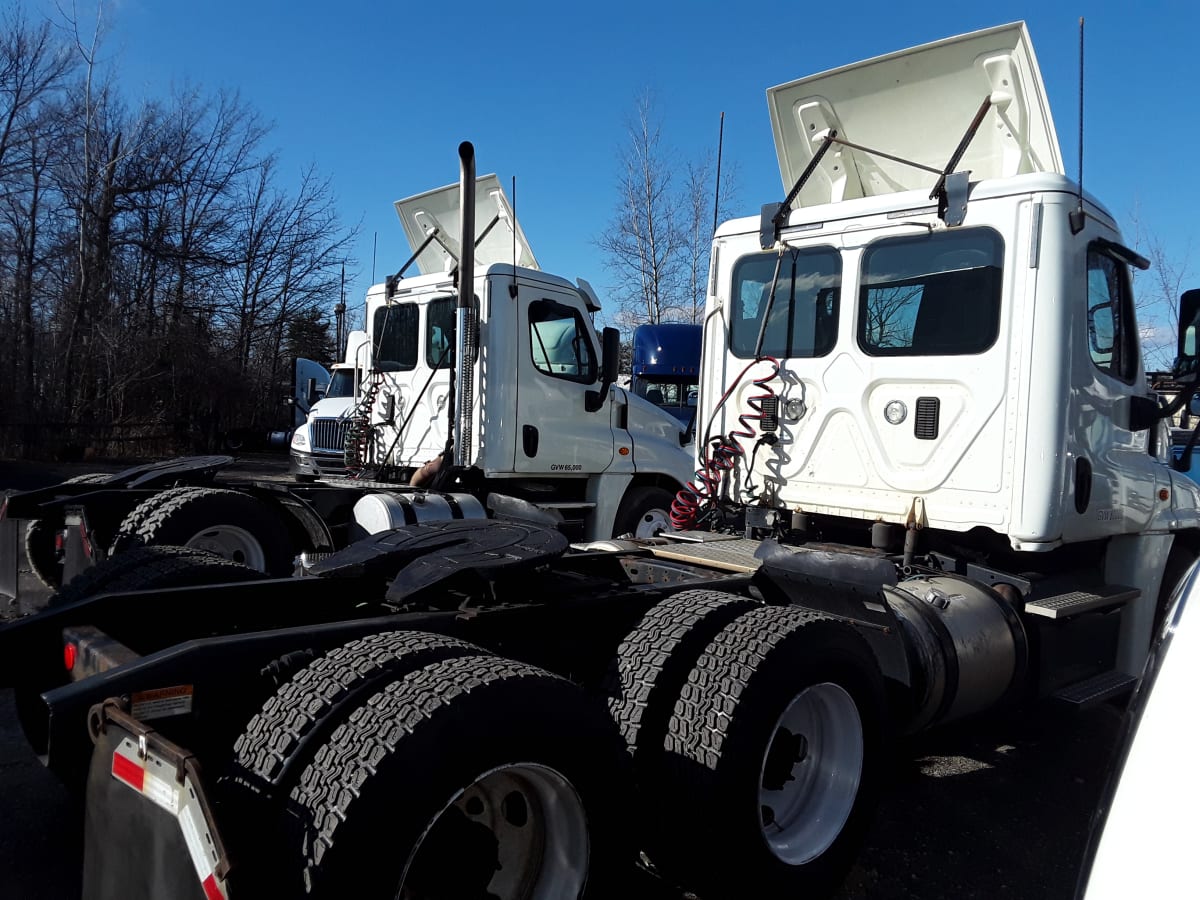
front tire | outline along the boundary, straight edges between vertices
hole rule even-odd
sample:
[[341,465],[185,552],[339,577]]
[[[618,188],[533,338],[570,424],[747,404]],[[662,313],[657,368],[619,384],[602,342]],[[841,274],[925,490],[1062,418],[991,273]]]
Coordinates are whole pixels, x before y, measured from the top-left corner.
[[670,530],[670,511],[674,496],[662,488],[654,487],[641,487],[630,490],[620,504],[614,521],[613,538],[631,533],[635,538],[644,539],[652,537],[661,532]]

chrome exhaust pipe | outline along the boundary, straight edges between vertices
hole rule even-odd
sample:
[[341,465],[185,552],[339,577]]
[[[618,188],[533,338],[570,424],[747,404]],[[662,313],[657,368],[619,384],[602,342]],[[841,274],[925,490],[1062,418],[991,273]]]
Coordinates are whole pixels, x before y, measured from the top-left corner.
[[474,318],[475,181],[475,161],[473,145],[465,140],[459,146],[460,174],[461,256],[459,260],[456,331],[457,339],[456,366],[456,386],[457,433],[454,445],[453,462],[456,467],[464,467],[470,464],[472,455],[473,427],[474,362],[476,356]]

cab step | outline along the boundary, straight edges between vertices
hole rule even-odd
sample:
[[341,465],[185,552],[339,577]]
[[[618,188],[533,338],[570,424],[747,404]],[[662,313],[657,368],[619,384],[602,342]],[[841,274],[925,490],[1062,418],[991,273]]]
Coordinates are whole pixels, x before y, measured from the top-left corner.
[[1026,613],[1054,619],[1062,619],[1126,603],[1139,597],[1141,593],[1139,589],[1118,585],[1104,585],[1099,587],[1095,591],[1081,590],[1070,591],[1052,596],[1026,602],[1024,609]]
[[1063,688],[1051,695],[1051,699],[1080,711],[1092,708],[1111,699],[1131,693],[1138,680],[1135,676],[1115,670],[1104,672]]

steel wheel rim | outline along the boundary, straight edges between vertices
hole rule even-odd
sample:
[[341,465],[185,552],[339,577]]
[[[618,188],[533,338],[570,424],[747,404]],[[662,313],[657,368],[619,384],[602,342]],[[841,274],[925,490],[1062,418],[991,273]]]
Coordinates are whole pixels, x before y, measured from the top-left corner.
[[861,782],[864,756],[864,736],[861,718],[852,696],[838,684],[827,682],[810,686],[796,695],[774,724],[759,774],[758,795],[761,833],[771,852],[787,865],[801,865],[811,861],[829,849],[843,829],[856,800]]
[[652,509],[644,513],[639,520],[633,535],[639,539],[646,539],[654,537],[658,534],[671,529],[668,510]]
[[255,536],[245,529],[229,524],[221,524],[199,531],[183,544],[187,547],[208,551],[225,559],[240,563],[262,572],[266,571],[266,555],[261,543]]
[[417,900],[425,895],[418,887],[407,884],[425,851],[438,852],[428,845],[437,841],[435,828],[448,815],[487,829],[496,840],[495,860],[499,866],[485,890],[503,900],[551,900],[580,896],[586,883],[590,850],[586,815],[583,804],[571,783],[555,769],[532,763],[521,763],[498,767],[487,772],[461,792],[430,821],[407,860],[396,900]]

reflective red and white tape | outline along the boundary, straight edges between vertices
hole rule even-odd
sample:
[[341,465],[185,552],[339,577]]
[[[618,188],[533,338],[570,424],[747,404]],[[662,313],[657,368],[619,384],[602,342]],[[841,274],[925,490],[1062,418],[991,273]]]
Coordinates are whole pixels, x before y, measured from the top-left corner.
[[124,738],[114,751],[111,771],[114,778],[137,791],[176,818],[207,900],[230,900],[226,881],[216,875],[215,868],[218,859],[210,828],[190,779],[185,774],[183,782],[176,781],[174,766],[148,748],[129,738]]

